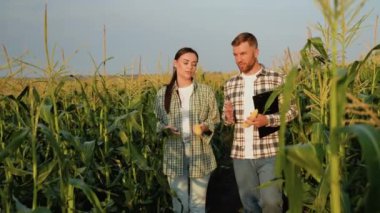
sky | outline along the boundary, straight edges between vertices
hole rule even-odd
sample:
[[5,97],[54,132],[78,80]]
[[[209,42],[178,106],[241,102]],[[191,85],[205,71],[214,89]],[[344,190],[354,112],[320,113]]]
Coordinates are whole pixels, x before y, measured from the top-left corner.
[[[103,58],[103,29],[106,28],[106,47],[107,57],[112,57],[107,63],[107,74],[137,73],[141,57],[142,73],[160,73],[171,69],[172,61],[177,50],[185,46],[193,47],[199,54],[199,66],[206,71],[230,72],[237,69],[233,57],[230,43],[239,32],[251,32],[258,38],[260,52],[259,61],[269,67],[283,60],[284,52],[288,47],[291,52],[297,52],[305,45],[310,29],[313,36],[321,35],[315,27],[319,23],[323,24],[323,16],[316,1],[310,0],[195,0],[188,1],[180,0],[66,0],[38,0],[0,0],[0,45],[6,47],[9,56],[16,58],[21,57],[29,63],[42,67],[46,64],[44,48],[44,10],[47,3],[48,15],[48,37],[49,51],[59,63],[63,62],[61,58],[63,52],[70,74],[90,75],[94,73],[94,64],[100,64]],[[362,26],[358,37],[348,50],[348,58],[354,59],[366,52],[374,45],[374,29],[376,17],[380,15],[380,0],[368,0],[362,13],[372,12]],[[2,47],[0,53],[0,67],[5,64],[5,55]],[[7,70],[0,70],[0,75],[4,75]]]

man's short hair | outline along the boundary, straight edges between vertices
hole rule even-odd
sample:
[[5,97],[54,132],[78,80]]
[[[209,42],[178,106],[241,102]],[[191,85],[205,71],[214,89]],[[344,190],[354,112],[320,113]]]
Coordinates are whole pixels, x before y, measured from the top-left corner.
[[231,43],[232,46],[238,46],[242,43],[244,42],[248,42],[249,44],[250,45],[255,47],[258,48],[258,43],[256,37],[252,34],[248,32],[243,32],[236,36],[232,42]]

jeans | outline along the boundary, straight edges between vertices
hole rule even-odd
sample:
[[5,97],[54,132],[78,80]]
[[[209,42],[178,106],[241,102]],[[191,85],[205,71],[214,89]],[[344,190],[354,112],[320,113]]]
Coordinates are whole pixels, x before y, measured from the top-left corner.
[[274,173],[275,161],[275,157],[269,157],[271,158],[251,159],[233,159],[233,163],[236,181],[237,182],[240,198],[245,212],[253,212],[258,213],[262,212],[267,213],[278,213],[282,212],[282,195],[281,186],[277,183],[272,183],[266,186],[261,187],[260,185],[272,180],[275,178]]
[[190,152],[190,143],[184,143],[185,150],[184,151],[185,158],[184,167],[184,176],[168,177],[168,181],[171,189],[176,193],[177,197],[172,197],[173,208],[174,212],[179,213],[183,212],[186,213],[190,212],[193,213],[204,213],[206,208],[206,197],[208,184],[210,176],[210,174],[200,178],[190,178],[188,169]]

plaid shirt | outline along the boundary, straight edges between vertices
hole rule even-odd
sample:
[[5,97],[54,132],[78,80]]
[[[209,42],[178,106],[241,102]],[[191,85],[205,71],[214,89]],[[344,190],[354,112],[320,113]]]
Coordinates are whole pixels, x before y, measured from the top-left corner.
[[[190,129],[192,130],[194,124],[198,124],[202,123],[206,124],[212,133],[208,135],[204,134],[200,137],[192,134],[190,139],[191,147],[191,155],[189,161],[189,177],[202,177],[212,172],[217,166],[210,141],[214,131],[216,124],[220,122],[220,117],[215,96],[213,91],[209,86],[202,84],[197,84],[194,80],[194,89],[190,99]],[[158,131],[161,131],[165,126],[170,125],[178,129],[182,133],[182,120],[180,100],[177,86],[175,85],[173,89],[169,115],[166,112],[164,106],[164,99],[166,87],[161,88],[158,92],[156,97],[155,110],[156,116],[158,120]],[[163,166],[164,174],[171,176],[180,176],[184,174],[184,146],[182,136],[170,135],[165,142],[163,146],[164,152]]]
[[[233,104],[235,119],[234,138],[231,153],[231,158],[240,159],[245,159],[244,152],[245,143],[244,134],[244,129],[242,125],[245,118],[243,115],[244,111],[243,103],[244,91],[244,81],[242,75],[238,74],[227,81],[224,86],[224,100],[230,100]],[[254,159],[265,158],[275,156],[278,150],[279,140],[278,131],[259,139],[258,127],[254,127],[253,136],[253,153]],[[263,65],[261,72],[257,74],[257,78],[254,84],[254,95],[273,90],[283,84],[284,80],[284,76],[279,73],[265,69]],[[275,114],[266,115],[268,122],[267,126],[271,127],[280,126],[280,115],[277,113]],[[286,121],[288,122],[296,117],[297,113],[295,105],[291,105],[289,110],[286,114]],[[279,103],[281,103],[282,96],[280,95]],[[224,111],[222,116],[224,119]]]

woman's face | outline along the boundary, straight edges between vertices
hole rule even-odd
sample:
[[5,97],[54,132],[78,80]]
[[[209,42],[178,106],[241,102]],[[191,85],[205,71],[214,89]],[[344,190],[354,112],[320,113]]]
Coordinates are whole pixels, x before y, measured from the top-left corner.
[[178,80],[187,81],[192,79],[196,71],[197,67],[198,60],[197,56],[193,53],[186,53],[182,55],[176,60],[174,60],[174,65],[176,68],[177,72],[177,76]]

